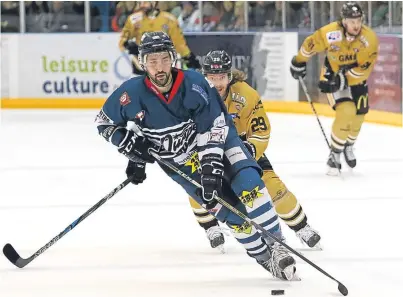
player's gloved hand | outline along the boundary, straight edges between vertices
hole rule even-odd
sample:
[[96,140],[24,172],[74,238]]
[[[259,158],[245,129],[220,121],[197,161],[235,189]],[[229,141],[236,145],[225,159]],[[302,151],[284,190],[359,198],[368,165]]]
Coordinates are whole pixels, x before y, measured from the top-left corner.
[[136,185],[141,183],[146,179],[146,175],[145,171],[146,163],[142,162],[134,162],[130,160],[129,161],[126,170],[126,174],[128,178],[131,177],[133,177],[131,182]]
[[318,86],[322,93],[334,93],[345,89],[349,86],[348,85],[347,79],[343,71],[335,74],[331,70],[327,70],[324,75],[325,80],[320,80]]
[[291,74],[294,78],[298,80],[300,78],[298,77],[304,78],[306,74],[306,62],[297,62],[296,60],[296,56],[294,56],[291,62],[290,69]]
[[247,141],[243,141],[243,143],[247,149],[253,157],[254,158],[256,158],[256,150],[255,145]]
[[134,41],[130,40],[126,41],[125,41],[123,45],[128,51],[129,54],[134,55],[139,55],[139,51],[138,46]]
[[134,162],[141,162],[154,163],[155,159],[151,154],[150,156],[150,151],[154,146],[149,140],[141,136],[139,136],[132,131],[128,131],[124,139],[118,148],[118,151],[126,156],[130,160]]
[[213,208],[218,202],[213,198],[216,196],[223,197],[222,192],[222,182],[224,171],[224,167],[222,161],[222,157],[217,154],[208,154],[202,157],[201,163],[201,179],[202,189],[200,195],[201,199],[207,204],[207,209]]
[[201,66],[195,55],[191,52],[189,55],[183,58],[187,67],[190,68],[196,69],[200,69],[201,67]]

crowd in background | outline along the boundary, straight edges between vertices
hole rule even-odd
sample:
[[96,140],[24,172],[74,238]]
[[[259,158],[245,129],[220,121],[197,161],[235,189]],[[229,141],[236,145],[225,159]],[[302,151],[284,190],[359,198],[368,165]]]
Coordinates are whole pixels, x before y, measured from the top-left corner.
[[[262,31],[303,30],[309,31],[320,27],[338,18],[338,13],[343,2],[335,1],[333,9],[334,15],[331,15],[331,6],[330,1],[313,2],[314,9],[311,9],[311,3],[307,1],[286,1],[284,5],[282,1],[203,1],[201,8],[198,1],[159,1],[158,8],[163,11],[168,11],[177,17],[181,27],[185,32],[200,31]],[[24,1],[25,17],[25,32],[37,33],[42,32],[85,32],[85,1]],[[119,32],[123,26],[128,16],[137,8],[138,2],[134,1],[90,1],[89,10],[90,22],[90,32]],[[366,14],[366,22],[370,16],[371,28],[385,33],[389,31],[391,22],[393,28],[392,33],[401,33],[402,19],[402,1],[393,1],[391,9],[387,1],[372,1],[370,15]],[[20,5],[18,1],[2,1],[1,6],[1,32],[20,32]],[[359,1],[365,11],[368,12],[368,1]],[[310,15],[313,10],[315,15]],[[284,6],[285,12],[283,16]]]

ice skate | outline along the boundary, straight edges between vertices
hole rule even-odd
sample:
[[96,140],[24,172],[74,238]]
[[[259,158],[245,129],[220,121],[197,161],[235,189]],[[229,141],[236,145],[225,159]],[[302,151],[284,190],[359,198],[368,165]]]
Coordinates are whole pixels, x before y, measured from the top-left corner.
[[327,175],[333,176],[337,176],[340,175],[341,166],[340,159],[340,153],[339,153],[332,151],[329,156],[329,158],[327,162],[328,170]]
[[305,227],[296,232],[297,237],[305,244],[309,246],[311,248],[322,250],[322,248],[320,244],[321,237],[318,233],[318,232],[313,229],[307,224]]
[[266,256],[266,254],[259,257],[255,257],[257,263],[272,274],[273,276],[282,280],[293,281],[300,280],[296,274],[295,259],[289,254],[288,250],[279,243],[276,242],[269,247],[269,251]]
[[350,145],[346,145],[343,151],[344,157],[347,164],[350,168],[352,168],[356,167],[356,158],[353,151],[353,146],[351,143]]
[[211,247],[215,249],[218,249],[221,253],[225,253],[224,243],[225,243],[224,233],[221,231],[223,231],[221,227],[219,226],[213,226],[206,230],[207,239],[208,238],[209,239]]

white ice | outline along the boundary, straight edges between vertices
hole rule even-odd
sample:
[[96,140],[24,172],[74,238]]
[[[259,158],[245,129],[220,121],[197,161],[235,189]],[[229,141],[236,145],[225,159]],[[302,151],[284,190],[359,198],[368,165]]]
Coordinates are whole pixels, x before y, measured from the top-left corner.
[[[165,176],[155,164],[147,168],[148,179],[140,186],[129,185],[33,262],[23,269],[16,268],[0,255],[0,297],[97,297],[168,296],[267,297],[272,289],[284,289],[287,297],[341,296],[335,283],[299,259],[297,269],[302,281],[292,283],[275,280],[252,259],[247,256],[242,247],[231,238],[227,237],[228,254],[222,255],[211,249],[203,231],[195,221],[185,193]],[[343,168],[343,178],[325,176],[325,167],[328,151],[315,118],[311,116],[269,114],[272,126],[272,138],[267,153],[279,175],[300,200],[312,226],[320,232],[323,238],[324,251],[309,251],[303,248],[293,232],[283,227],[290,244],[347,286],[352,297],[378,297],[403,296],[402,216],[403,196],[401,189],[403,160],[402,129],[365,123],[356,146],[358,166],[352,174]],[[36,251],[124,180],[126,161],[113,147],[98,136],[94,122],[96,110],[46,111],[2,110],[1,115],[0,146],[0,246],[10,241],[24,258]],[[321,118],[327,132],[331,131],[331,118]]]

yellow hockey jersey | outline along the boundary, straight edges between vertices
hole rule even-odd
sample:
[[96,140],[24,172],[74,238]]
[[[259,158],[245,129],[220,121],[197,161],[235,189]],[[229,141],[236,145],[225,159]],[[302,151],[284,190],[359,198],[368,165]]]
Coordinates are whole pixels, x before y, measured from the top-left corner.
[[[368,79],[376,61],[378,53],[378,40],[374,31],[367,26],[362,25],[361,33],[352,41],[348,41],[345,36],[344,29],[339,22],[333,22],[319,29],[305,39],[300,49],[296,58],[296,62],[306,62],[315,54],[325,51],[327,58],[332,69],[335,73],[343,69],[347,69],[346,74],[349,86],[357,85]],[[324,72],[322,69],[321,79],[322,81]]]
[[121,37],[119,43],[119,47],[121,51],[124,51],[124,43],[128,40],[135,38],[137,45],[141,39],[141,37],[145,32],[162,31],[169,35],[174,44],[176,51],[183,57],[189,55],[190,51],[187,45],[181,29],[175,16],[167,12],[161,11],[154,17],[149,17],[142,11],[137,11],[130,15],[127,19],[121,33]]
[[244,81],[235,81],[230,85],[228,94],[224,101],[228,111],[232,118],[236,127],[238,134],[254,145],[256,149],[256,159],[258,160],[264,153],[268,145],[271,129],[269,121],[263,106],[258,92],[251,87]]

